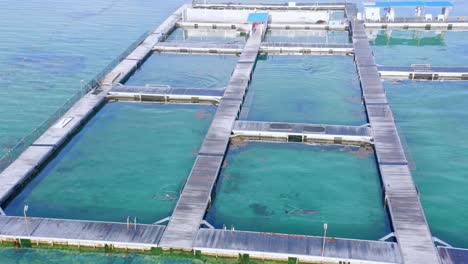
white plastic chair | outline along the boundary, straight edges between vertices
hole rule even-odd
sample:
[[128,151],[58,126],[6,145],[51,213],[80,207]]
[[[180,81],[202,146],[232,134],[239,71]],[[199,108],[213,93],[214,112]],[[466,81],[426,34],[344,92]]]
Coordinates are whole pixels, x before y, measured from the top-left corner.
[[432,14],[426,14],[425,16],[425,20],[428,21],[432,21],[433,19]]
[[440,21],[445,21],[445,16],[443,14],[439,14],[437,17],[437,20]]

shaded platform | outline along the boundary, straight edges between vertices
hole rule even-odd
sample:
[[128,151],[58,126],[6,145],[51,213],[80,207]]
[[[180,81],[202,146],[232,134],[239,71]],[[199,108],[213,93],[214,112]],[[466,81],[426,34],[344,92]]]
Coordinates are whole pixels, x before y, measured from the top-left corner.
[[439,254],[442,260],[442,263],[447,264],[451,264],[468,263],[468,249],[455,248],[443,247],[438,247]]
[[436,30],[468,30],[468,21],[459,20],[455,18],[451,18],[445,21],[437,21],[437,17],[434,17],[432,21],[426,21],[424,17],[416,18],[418,17],[406,18],[397,18],[393,21],[386,21],[386,17],[382,17],[380,21],[376,22],[372,21],[365,21],[365,28],[372,29],[413,29]]
[[383,79],[399,79],[422,80],[468,80],[468,67],[461,67],[439,66],[426,65],[420,64],[422,65],[400,66],[378,66],[378,68],[380,75]]
[[212,190],[218,176],[230,138],[232,128],[240,110],[243,98],[251,78],[252,73],[258,54],[263,35],[266,30],[262,28],[251,35],[247,41],[238,61],[225,92],[224,96],[219,105],[210,127],[196,159],[195,163],[185,185],[166,229],[160,242],[160,246],[164,248],[191,249],[211,199]]
[[[325,30],[340,31],[344,31],[348,30],[348,25],[344,24],[340,25],[318,24],[304,23],[268,23],[268,29],[296,30]],[[249,29],[249,24],[245,23],[237,23],[215,22],[189,21],[185,21],[181,22],[177,22],[177,26],[181,28],[194,28],[217,29],[235,29],[247,32]]]
[[266,122],[246,121],[236,121],[233,130],[233,136],[249,140],[281,141],[288,142],[296,142],[347,145],[355,145],[359,146],[365,144],[372,144],[371,128],[366,126],[351,126],[329,125],[313,124],[291,123]]
[[135,86],[119,85],[113,87],[108,93],[108,98],[112,99],[123,100],[146,101],[167,102],[180,102],[201,103],[205,102],[209,103],[220,101],[224,93],[224,89],[213,89],[191,88],[177,88],[162,86]]
[[[329,54],[347,55],[352,53],[354,49],[352,44],[314,43],[285,43],[263,42],[260,47],[260,52],[264,53],[280,55],[305,55],[310,54],[312,55],[316,54],[320,55]],[[154,46],[153,49],[156,52],[190,53],[222,54],[235,54],[237,55],[241,53],[243,49],[244,44],[225,44],[203,43],[166,43],[162,42]]]
[[245,44],[226,44],[204,43],[181,43],[165,42],[161,42],[153,47],[153,51],[158,52],[163,52],[186,53],[201,53],[224,54],[232,54],[236,55],[241,53]]
[[226,9],[243,10],[247,9],[254,10],[313,10],[343,10],[346,4],[345,2],[337,2],[321,3],[318,5],[312,1],[309,3],[298,3],[294,6],[290,6],[286,3],[262,3],[259,1],[256,3],[253,2],[248,4],[235,3],[231,4],[219,3],[223,1],[218,1],[218,3],[211,3],[201,0],[194,0],[193,3],[193,7],[198,8],[221,9]]
[[296,55],[318,54],[321,55],[328,54],[347,55],[353,53],[354,49],[352,44],[316,43],[284,43],[264,42],[261,46],[260,51],[263,53],[275,54]]
[[351,24],[353,39],[353,43],[355,47],[355,58],[368,118],[373,131],[374,143],[380,174],[382,179],[386,202],[389,210],[393,229],[399,246],[404,263],[440,263],[440,259],[434,244],[430,230],[423,211],[418,192],[412,178],[408,164],[395,124],[392,112],[388,104],[385,92],[377,69],[372,51],[362,21],[351,20]]
[[128,227],[126,223],[101,222],[74,220],[39,218],[28,218],[27,225],[23,217],[2,216],[0,219],[0,239],[6,241],[18,238],[28,238],[33,242],[44,243],[48,244],[53,243],[57,243],[76,246],[93,246],[104,247],[104,244],[112,244],[117,247],[128,248],[150,249],[157,245],[166,227],[158,225],[131,224]]
[[331,238],[327,238],[325,244],[325,249],[322,256],[323,238],[309,236],[239,231],[208,229],[200,229],[194,243],[194,249],[199,250],[206,254],[227,255],[237,256],[239,253],[244,254],[248,254],[252,257],[269,259],[271,258],[288,260],[288,257],[295,257],[302,261],[312,261],[316,262],[323,261],[328,262],[333,261],[337,262],[342,261],[359,260],[359,263],[400,263],[402,262],[399,250],[397,244],[392,242],[387,242]]

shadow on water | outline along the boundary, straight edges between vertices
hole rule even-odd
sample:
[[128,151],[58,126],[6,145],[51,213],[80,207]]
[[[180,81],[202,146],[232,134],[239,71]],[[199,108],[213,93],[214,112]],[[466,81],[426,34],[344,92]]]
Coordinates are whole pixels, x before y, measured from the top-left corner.
[[98,16],[110,10],[115,6],[117,2],[120,2],[118,0],[114,0],[105,6],[99,9],[95,10],[91,12],[78,12],[74,14],[71,14],[71,18],[72,18],[74,22],[77,21],[85,19],[91,17]]
[[16,70],[20,70],[33,71],[37,70],[47,74],[67,74],[74,75],[78,72],[82,72],[85,68],[86,62],[86,57],[82,56],[60,54],[43,51],[28,51],[20,55],[12,57],[9,64],[16,68]]
[[270,216],[275,214],[273,211],[268,208],[268,206],[258,203],[253,203],[249,205],[249,208],[251,208],[255,214],[255,215],[262,216]]

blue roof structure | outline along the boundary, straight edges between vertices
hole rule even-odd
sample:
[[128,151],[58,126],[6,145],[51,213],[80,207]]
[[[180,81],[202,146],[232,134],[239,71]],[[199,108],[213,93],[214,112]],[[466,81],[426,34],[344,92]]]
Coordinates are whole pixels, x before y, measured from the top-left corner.
[[416,6],[425,7],[453,7],[452,3],[448,1],[386,1],[384,2],[375,2],[371,3],[367,2],[368,3],[363,3],[364,7],[418,7]]
[[248,17],[248,22],[251,23],[263,23],[268,21],[268,18],[269,14],[267,13],[250,13]]

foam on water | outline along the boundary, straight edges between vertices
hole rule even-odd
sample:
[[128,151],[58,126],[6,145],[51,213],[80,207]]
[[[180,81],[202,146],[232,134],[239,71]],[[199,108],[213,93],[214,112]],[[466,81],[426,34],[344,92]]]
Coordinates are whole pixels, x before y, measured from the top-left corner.
[[23,205],[29,204],[29,216],[125,222],[127,216],[136,217],[140,223],[152,223],[170,215],[186,178],[189,174],[199,148],[211,121],[215,107],[189,105],[185,106],[129,103],[110,103],[105,106],[71,141],[6,208],[7,215],[22,215]]

